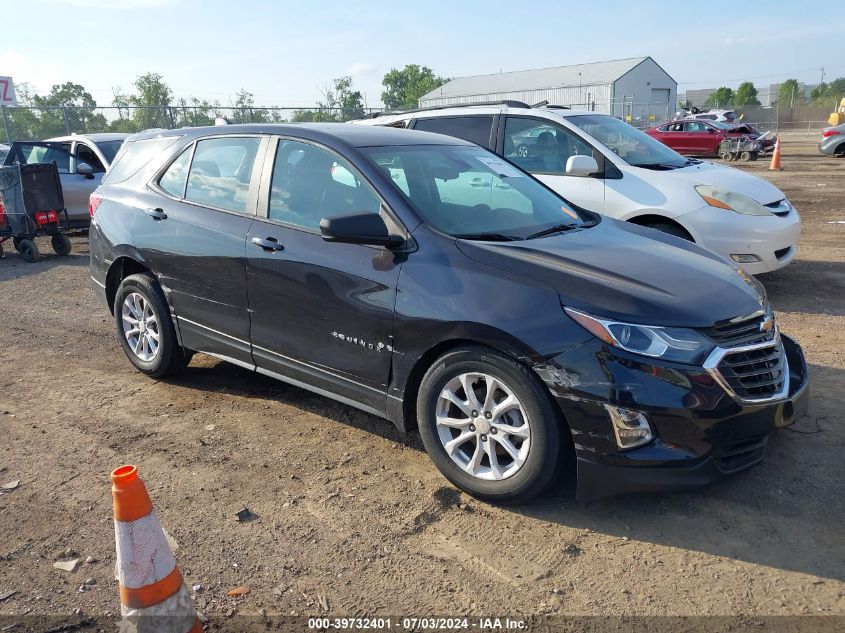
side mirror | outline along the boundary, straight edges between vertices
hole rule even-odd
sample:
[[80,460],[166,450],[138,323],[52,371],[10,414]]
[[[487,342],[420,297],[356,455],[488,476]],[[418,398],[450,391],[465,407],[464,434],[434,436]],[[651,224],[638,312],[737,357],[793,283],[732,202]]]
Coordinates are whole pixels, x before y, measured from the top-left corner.
[[566,174],[570,176],[586,177],[599,171],[597,161],[591,156],[579,155],[569,156],[566,165]]
[[93,179],[94,175],[94,171],[91,165],[85,162],[79,162],[76,169],[76,173],[84,176],[88,179]]
[[320,222],[320,229],[323,240],[330,242],[395,247],[404,243],[404,238],[398,235],[391,235],[384,221],[379,214],[369,212],[354,212],[349,214],[323,218]]

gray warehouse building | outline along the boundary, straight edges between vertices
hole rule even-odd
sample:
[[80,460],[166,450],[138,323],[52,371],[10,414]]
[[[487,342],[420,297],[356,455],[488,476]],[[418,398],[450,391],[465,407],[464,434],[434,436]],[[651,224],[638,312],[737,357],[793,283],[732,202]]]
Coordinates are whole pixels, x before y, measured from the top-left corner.
[[514,100],[532,104],[544,101],[553,104],[593,110],[622,118],[640,120],[664,120],[674,114],[677,94],[677,82],[649,56],[610,61],[456,78],[419,98],[420,107],[469,103],[485,101]]

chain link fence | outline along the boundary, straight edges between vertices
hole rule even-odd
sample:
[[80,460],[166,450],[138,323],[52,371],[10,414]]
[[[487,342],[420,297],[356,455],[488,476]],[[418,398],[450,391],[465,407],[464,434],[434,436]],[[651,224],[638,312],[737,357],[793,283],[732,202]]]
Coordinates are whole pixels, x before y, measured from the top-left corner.
[[[152,128],[170,129],[211,125],[221,118],[231,123],[337,122],[360,118],[383,111],[379,108],[325,108],[317,106],[289,107],[226,107],[179,105],[178,106],[112,107],[83,108],[79,107],[57,107],[41,108],[21,106],[0,106],[0,143],[27,140],[41,140],[74,133],[121,132],[133,133]],[[823,105],[800,104],[792,108],[762,107],[734,108],[738,113],[743,114],[743,120],[764,131],[799,130],[808,131],[819,130],[828,125],[827,118],[833,110]],[[647,103],[622,100],[608,103],[567,104],[571,107],[599,112],[612,112],[621,119],[640,129],[646,129],[674,118],[676,110],[674,104],[665,102]]]
[[20,106],[0,106],[0,143],[28,140],[39,140],[71,134],[86,134],[104,132],[125,132],[132,133],[154,128],[167,129],[212,125],[221,118],[230,123],[279,123],[295,121],[321,122],[344,121],[360,118],[381,110],[377,108],[324,108],[316,106],[269,108],[248,107],[242,108],[181,105],[177,106],[111,107],[83,108],[79,107],[53,107],[43,108]]

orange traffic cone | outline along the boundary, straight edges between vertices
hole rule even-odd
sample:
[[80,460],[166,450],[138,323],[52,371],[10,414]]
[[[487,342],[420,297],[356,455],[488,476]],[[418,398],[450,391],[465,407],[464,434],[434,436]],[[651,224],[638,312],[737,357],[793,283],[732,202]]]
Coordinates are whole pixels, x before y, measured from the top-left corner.
[[163,530],[154,511],[146,488],[135,466],[127,465],[115,470],[111,473],[117,558],[116,577],[120,584],[121,611],[123,618],[121,631],[136,633],[201,633],[202,629],[192,600],[184,583]]
[[776,140],[775,146],[769,170],[774,170],[778,171],[782,170],[781,161],[781,152],[779,136]]

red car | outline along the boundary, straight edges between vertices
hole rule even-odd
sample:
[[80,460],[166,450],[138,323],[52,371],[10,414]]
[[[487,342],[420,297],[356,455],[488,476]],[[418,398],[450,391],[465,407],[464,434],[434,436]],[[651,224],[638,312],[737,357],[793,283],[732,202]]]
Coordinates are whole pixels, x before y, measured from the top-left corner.
[[732,124],[724,124],[719,122],[699,120],[677,120],[646,130],[647,134],[682,154],[702,156],[718,156],[720,142],[726,138],[755,138],[755,135],[751,135]]

